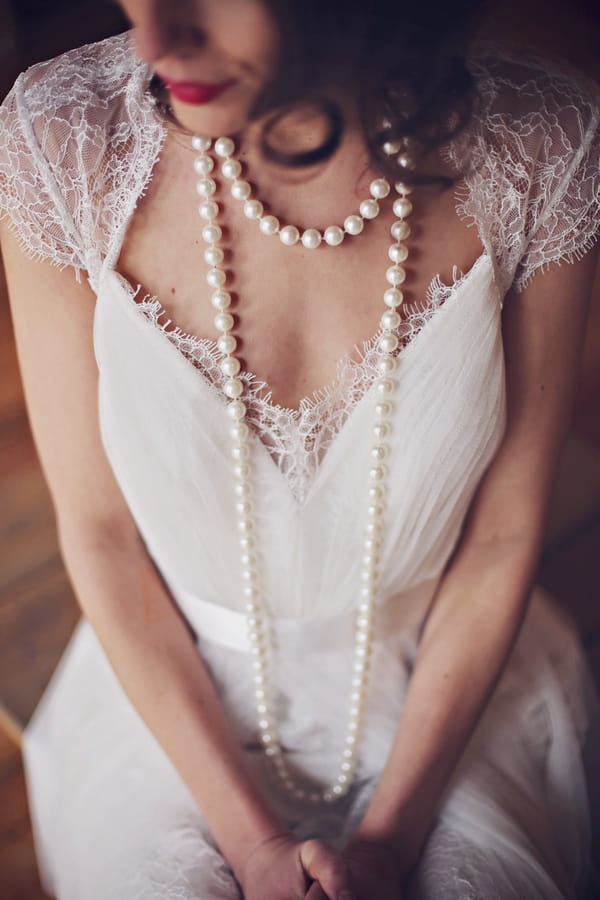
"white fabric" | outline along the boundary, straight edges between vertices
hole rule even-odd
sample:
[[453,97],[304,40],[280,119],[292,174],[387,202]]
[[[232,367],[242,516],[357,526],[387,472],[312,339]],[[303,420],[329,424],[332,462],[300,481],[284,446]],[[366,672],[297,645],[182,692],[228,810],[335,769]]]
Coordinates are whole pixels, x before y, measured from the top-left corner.
[[[87,271],[98,297],[93,343],[99,370],[99,420],[105,451],[150,554],[195,634],[241,743],[269,793],[256,743],[247,654],[238,633],[242,605],[228,459],[226,425],[214,344],[159,325],[160,299],[139,297],[114,269],[127,225],[153,170],[165,132],[145,93],[148,70],[133,58],[125,36],[65,54],[22,75],[0,111],[0,203],[27,252]],[[381,564],[381,602],[358,783],[348,798],[330,810],[300,813],[273,797],[299,835],[323,834],[341,847],[363,812],[388,751],[416,654],[419,623],[459,534],[469,502],[502,437],[506,415],[500,314],[503,294],[512,282],[522,288],[540,266],[554,260],[572,261],[590,245],[598,223],[598,104],[588,87],[556,72],[548,76],[538,64],[481,56],[471,62],[481,88],[481,109],[468,133],[447,150],[449,158],[472,163],[460,200],[462,214],[474,220],[485,250],[472,269],[447,287],[433,283],[426,308],[414,311],[403,338],[393,425],[389,506]],[[203,818],[173,766],[127,700],[88,622],[82,619],[25,733],[24,753],[38,858],[45,888],[62,900],[235,900],[239,891],[212,843]],[[364,500],[360,491],[367,465],[373,370],[371,342],[360,360],[340,363],[340,384],[303,403],[298,414],[278,408],[257,390],[250,410],[266,600],[274,616],[277,714],[284,745],[302,770],[327,780],[334,772],[344,728]],[[588,813],[581,748],[594,708],[578,641],[547,598],[537,591],[509,664],[439,809],[438,821],[416,873],[408,900],[527,900],[582,896],[589,849]]]

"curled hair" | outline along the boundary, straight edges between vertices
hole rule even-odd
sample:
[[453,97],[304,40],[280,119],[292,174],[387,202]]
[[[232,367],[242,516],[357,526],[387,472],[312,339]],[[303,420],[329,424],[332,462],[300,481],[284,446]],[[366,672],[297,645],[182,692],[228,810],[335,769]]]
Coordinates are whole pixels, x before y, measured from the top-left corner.
[[[343,118],[326,92],[341,86],[356,97],[363,133],[373,164],[385,175],[411,183],[452,184],[452,178],[411,169],[411,160],[417,163],[431,151],[455,137],[470,121],[476,97],[474,82],[464,60],[484,0],[416,0],[404,4],[396,0],[265,0],[280,29],[280,54],[275,73],[256,100],[250,114],[252,119],[267,117],[263,139],[263,152],[281,164],[308,165],[331,156],[337,147],[344,128]],[[267,137],[271,129],[288,111],[308,102],[321,110],[329,124],[328,136],[320,146],[305,153],[283,154],[271,147]],[[149,89],[168,114],[160,81],[154,78]],[[407,165],[399,170],[395,155],[390,157],[382,147],[386,142],[401,152]]]

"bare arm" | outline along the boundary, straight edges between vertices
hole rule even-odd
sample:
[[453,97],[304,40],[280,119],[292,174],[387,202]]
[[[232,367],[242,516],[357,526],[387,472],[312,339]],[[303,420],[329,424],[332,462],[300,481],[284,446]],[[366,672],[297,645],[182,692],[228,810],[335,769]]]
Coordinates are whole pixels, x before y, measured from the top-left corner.
[[393,846],[396,854],[400,853],[402,877],[414,866],[429,830],[439,799],[497,682],[522,622],[536,569],[553,478],[568,425],[579,366],[595,253],[589,253],[581,262],[570,266],[553,266],[545,275],[538,275],[522,295],[510,294],[505,301],[503,326],[507,373],[507,428],[500,449],[481,482],[467,518],[463,536],[443,578],[423,632],[417,660],[391,753],[369,808],[354,839]]
[[31,422],[42,466],[53,498],[62,553],[81,607],[95,630],[124,689],[181,774],[204,813],[220,847],[235,868],[257,842],[287,829],[268,807],[247,773],[241,751],[227,722],[211,680],[190,635],[144,547],[104,453],[99,436],[97,416],[97,374],[92,345],[92,324],[95,298],[89,287],[76,284],[72,270],[61,271],[47,263],[34,263],[24,258],[13,237],[3,230],[2,243],[20,364]]

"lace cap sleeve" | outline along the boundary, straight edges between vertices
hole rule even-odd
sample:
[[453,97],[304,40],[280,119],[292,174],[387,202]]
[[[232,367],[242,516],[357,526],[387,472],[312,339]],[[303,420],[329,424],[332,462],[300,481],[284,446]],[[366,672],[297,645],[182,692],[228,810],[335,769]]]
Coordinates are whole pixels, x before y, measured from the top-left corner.
[[38,109],[31,108],[31,71],[20,76],[0,108],[0,217],[9,219],[9,226],[16,235],[24,252],[32,258],[50,260],[59,267],[73,266],[79,280],[81,271],[86,267],[82,239],[75,224],[72,206],[74,198],[71,190],[71,198],[60,190],[54,173],[61,164],[61,157],[65,144],[65,137],[48,117],[45,122]]
[[94,290],[101,266],[107,258],[112,264],[128,220],[145,189],[165,135],[164,127],[146,93],[148,78],[147,66],[134,56],[128,32],[68,52],[51,60],[35,65],[20,76],[0,109],[0,216],[6,217],[28,256],[47,259],[60,267],[73,266],[79,279],[84,269]]
[[511,55],[511,50],[486,47],[471,63],[481,95],[482,113],[476,125],[451,151],[454,165],[468,153],[475,162],[459,210],[477,224],[486,248],[496,260],[504,289],[523,290],[537,271],[554,262],[573,262],[591,248],[597,238],[600,218],[600,92],[593,83],[548,61],[533,57]]
[[547,77],[546,88],[543,92],[544,104],[540,114],[529,116],[531,135],[535,134],[538,148],[531,179],[531,192],[527,203],[526,245],[515,274],[515,288],[520,291],[527,285],[537,270],[553,262],[572,262],[582,256],[596,241],[600,225],[600,105],[598,95],[594,96],[576,82]]

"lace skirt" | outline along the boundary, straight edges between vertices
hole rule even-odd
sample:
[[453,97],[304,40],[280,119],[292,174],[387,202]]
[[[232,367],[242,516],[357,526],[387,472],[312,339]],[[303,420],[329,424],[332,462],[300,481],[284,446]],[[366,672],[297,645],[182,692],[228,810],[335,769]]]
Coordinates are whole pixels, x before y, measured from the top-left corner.
[[[582,752],[599,715],[595,697],[574,631],[542,593],[537,590],[511,659],[440,804],[438,814],[405,900],[551,900],[591,896],[589,794]],[[82,618],[24,735],[24,757],[38,863],[45,891],[62,900],[238,900],[241,893],[225,861],[218,852],[199,809],[174,767],[126,697],[88,621]],[[342,848],[363,815],[388,752],[416,653],[416,630],[411,627],[377,643],[358,778],[349,795],[331,807],[317,810],[288,805],[275,791],[267,775],[253,726],[248,655],[202,638],[197,644],[211,671],[254,774],[295,833],[301,837],[320,836]],[[321,647],[303,633],[292,635],[277,655],[278,719],[283,745],[297,767],[327,782],[334,775],[344,733],[350,652],[343,639]]]

